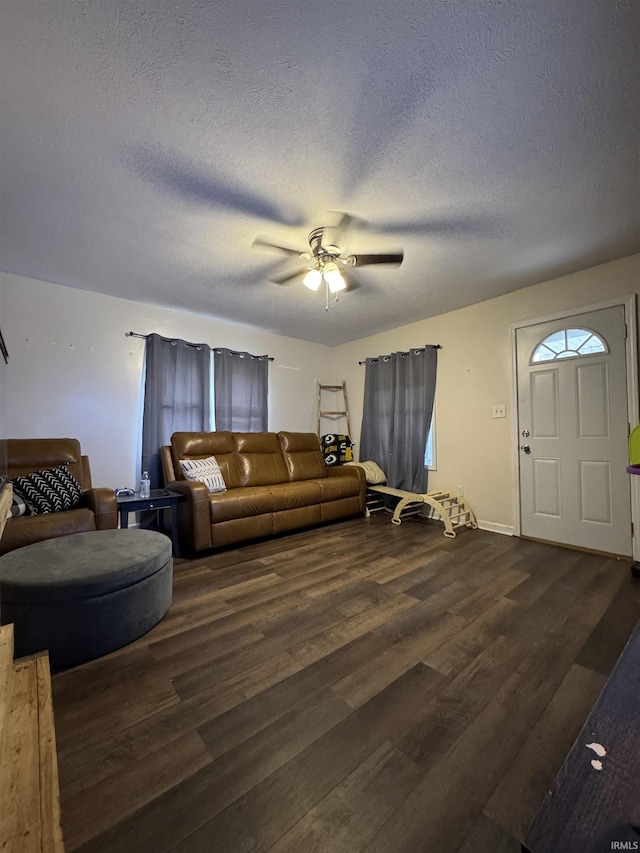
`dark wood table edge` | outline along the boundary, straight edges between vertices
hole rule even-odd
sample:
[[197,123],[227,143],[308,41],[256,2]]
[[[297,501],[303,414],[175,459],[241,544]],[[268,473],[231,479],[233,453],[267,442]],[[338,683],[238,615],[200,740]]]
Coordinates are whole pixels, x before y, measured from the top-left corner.
[[[637,684],[639,668],[638,663],[640,656],[640,621],[632,632],[587,718],[564,761],[540,809],[521,843],[521,853],[556,853],[556,849],[539,846],[540,837],[545,835],[544,829],[549,813],[555,811],[555,806],[561,795],[561,788],[567,783],[569,768],[575,769],[575,756],[582,746],[592,739],[591,733],[601,728],[603,719],[609,727],[614,717],[611,707],[611,698],[619,699],[620,695],[633,694],[634,705],[631,710],[623,703],[616,701],[615,705],[624,716],[621,721],[626,723],[626,731],[635,731],[634,726],[629,726],[629,722],[636,719],[633,709],[640,703],[634,692],[626,687],[633,681]],[[636,826],[640,822],[634,814],[630,822],[620,823],[619,819],[610,825],[610,829]],[[635,788],[640,792],[640,777],[635,773]],[[595,828],[605,833],[609,827],[597,826],[597,820]],[[637,847],[612,847],[610,849],[640,849]],[[551,823],[558,820],[557,812],[551,819]],[[626,672],[633,672],[633,679],[628,678]],[[636,793],[634,802],[640,802],[640,798]],[[636,734],[636,739],[640,741],[640,735]],[[603,849],[601,843],[598,849]],[[574,807],[578,804],[574,801]]]

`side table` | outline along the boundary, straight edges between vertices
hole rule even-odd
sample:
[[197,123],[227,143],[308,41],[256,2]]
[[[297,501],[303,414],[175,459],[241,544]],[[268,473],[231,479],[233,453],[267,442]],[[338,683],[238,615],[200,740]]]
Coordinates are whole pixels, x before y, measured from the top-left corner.
[[158,511],[169,508],[171,516],[171,536],[174,556],[180,557],[176,505],[183,496],[179,493],[166,489],[151,490],[150,498],[142,498],[138,492],[130,496],[118,495],[117,500],[121,529],[128,529],[128,513],[144,511]]

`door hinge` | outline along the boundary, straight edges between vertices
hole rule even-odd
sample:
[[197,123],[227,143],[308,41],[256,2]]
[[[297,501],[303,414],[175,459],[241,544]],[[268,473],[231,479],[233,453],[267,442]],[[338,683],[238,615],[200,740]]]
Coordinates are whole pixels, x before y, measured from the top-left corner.
[[624,338],[626,339],[628,336],[628,328],[626,322],[624,325]]
[[631,522],[631,533],[633,539],[634,535],[634,522]]

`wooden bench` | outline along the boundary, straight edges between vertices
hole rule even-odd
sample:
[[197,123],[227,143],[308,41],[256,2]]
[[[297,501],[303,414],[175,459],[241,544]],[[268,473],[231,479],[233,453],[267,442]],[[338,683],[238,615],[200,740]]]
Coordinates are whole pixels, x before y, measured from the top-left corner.
[[0,850],[12,853],[64,853],[61,821],[57,759],[49,662],[46,653],[13,662],[13,625],[5,625],[0,628]]
[[524,853],[593,853],[612,850],[640,850],[640,832],[633,827],[640,827],[640,623],[629,640],[556,778],[522,845]]
[[455,495],[447,490],[437,490],[426,493],[415,493],[382,485],[368,485],[367,490],[367,504],[365,514],[368,518],[371,513],[384,508],[384,503],[374,499],[381,495],[388,495],[399,499],[395,507],[391,520],[392,524],[399,526],[402,522],[402,514],[405,510],[409,510],[410,514],[420,509],[425,505],[429,506],[431,510],[444,524],[444,536],[448,538],[456,538],[456,528],[466,527],[474,529],[478,527],[474,513],[471,508],[464,500],[462,496]]

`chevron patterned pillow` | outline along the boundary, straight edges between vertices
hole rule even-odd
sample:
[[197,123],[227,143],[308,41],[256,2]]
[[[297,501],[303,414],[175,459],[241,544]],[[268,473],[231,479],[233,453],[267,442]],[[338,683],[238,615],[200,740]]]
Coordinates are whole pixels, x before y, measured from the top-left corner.
[[12,501],[10,513],[12,518],[21,517],[30,514],[30,509],[25,500],[14,491],[12,498]]
[[12,478],[14,492],[25,501],[30,508],[32,514],[45,514],[73,509],[80,505],[82,497],[82,489],[65,464],[55,468],[38,471],[31,474]]

